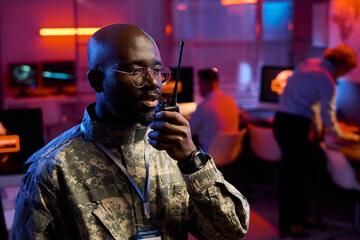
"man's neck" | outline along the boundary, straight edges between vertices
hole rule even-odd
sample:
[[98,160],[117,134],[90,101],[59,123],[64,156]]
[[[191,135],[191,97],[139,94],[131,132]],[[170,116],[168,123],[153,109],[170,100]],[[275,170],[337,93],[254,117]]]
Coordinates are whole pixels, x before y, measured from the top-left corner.
[[107,111],[100,107],[97,107],[97,105],[95,105],[95,117],[97,121],[102,123],[107,124],[125,127],[133,127],[140,126],[141,124],[136,122],[130,121],[129,122],[128,118],[119,118],[114,116],[111,112]]

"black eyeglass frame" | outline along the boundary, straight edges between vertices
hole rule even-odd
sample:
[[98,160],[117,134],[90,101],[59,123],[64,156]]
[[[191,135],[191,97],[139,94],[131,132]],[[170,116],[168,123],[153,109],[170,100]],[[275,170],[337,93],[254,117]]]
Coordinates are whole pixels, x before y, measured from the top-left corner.
[[[172,72],[169,67],[161,66],[157,66],[150,70],[144,67],[138,67],[129,72],[120,70],[97,65],[95,70],[104,69],[124,74],[129,75],[130,75],[133,86],[137,88],[142,88],[146,83],[149,78],[149,74],[150,74],[156,79],[159,84],[161,79],[161,85],[164,86],[169,82]],[[140,78],[144,73],[146,70],[146,80],[144,81],[139,85],[135,83],[137,79],[135,78]],[[165,80],[163,80],[163,73],[165,76]]]

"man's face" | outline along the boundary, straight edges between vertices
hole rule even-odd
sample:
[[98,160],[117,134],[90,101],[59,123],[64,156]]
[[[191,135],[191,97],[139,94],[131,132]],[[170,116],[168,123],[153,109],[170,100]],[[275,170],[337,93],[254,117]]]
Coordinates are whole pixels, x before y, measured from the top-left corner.
[[[159,85],[151,74],[148,74],[148,78],[146,84],[141,88],[136,88],[132,83],[131,76],[123,73],[120,73],[109,70],[104,70],[105,79],[103,84],[104,104],[105,108],[119,121],[119,124],[128,125],[132,125],[139,123],[142,125],[148,125],[154,120],[155,110],[161,95],[161,85]],[[118,51],[118,56],[113,59],[111,64],[105,67],[111,68],[127,72],[131,72],[135,68],[142,68],[151,69],[157,65],[161,65],[161,59],[159,51],[151,39],[144,35],[142,35],[133,37],[126,47],[121,43],[111,51]]]

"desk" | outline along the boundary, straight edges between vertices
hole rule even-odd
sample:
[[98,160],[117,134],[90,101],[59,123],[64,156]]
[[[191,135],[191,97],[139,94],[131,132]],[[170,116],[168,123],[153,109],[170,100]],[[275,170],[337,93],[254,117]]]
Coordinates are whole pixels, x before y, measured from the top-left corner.
[[184,103],[178,103],[180,114],[182,114],[185,118],[189,119],[189,118],[194,111],[195,113],[196,107],[197,109],[197,104],[194,102],[186,102]]
[[4,214],[3,215],[5,222],[6,229],[9,233],[13,222],[15,211],[15,202],[18,192],[20,188],[20,185],[16,185],[14,186],[9,186],[1,188],[0,187],[1,195],[0,193],[1,198],[1,200],[0,198],[2,204],[3,210],[0,214]]
[[[355,142],[340,140],[331,135],[325,133],[324,138],[324,142],[327,147],[340,151],[345,157],[347,159],[354,169],[357,181],[360,183],[360,144],[359,142]],[[340,128],[344,131],[358,133],[360,132],[360,128],[357,126],[352,125],[348,125],[344,123],[339,123]]]
[[10,98],[6,98],[3,105],[4,110],[13,109],[25,109],[38,108],[42,110],[42,121],[44,128],[44,139],[46,143],[66,130],[81,122],[85,108],[90,102],[95,102],[96,98],[95,94],[87,95],[67,96],[63,95],[40,97],[32,97]]
[[21,109],[38,108],[42,109],[43,118],[43,122],[44,126],[54,125],[60,123],[61,119],[61,109],[63,105],[73,105],[75,109],[74,110],[73,115],[79,112],[77,109],[81,107],[80,115],[82,116],[83,111],[86,105],[91,102],[95,101],[95,95],[85,95],[73,96],[60,95],[56,96],[36,97],[7,98],[5,99],[3,107],[5,110],[10,109]]
[[241,127],[246,125],[248,123],[255,123],[260,125],[271,126],[273,122],[276,111],[274,110],[258,108],[254,108],[256,109],[248,109],[247,112],[247,118],[241,118],[240,121]]

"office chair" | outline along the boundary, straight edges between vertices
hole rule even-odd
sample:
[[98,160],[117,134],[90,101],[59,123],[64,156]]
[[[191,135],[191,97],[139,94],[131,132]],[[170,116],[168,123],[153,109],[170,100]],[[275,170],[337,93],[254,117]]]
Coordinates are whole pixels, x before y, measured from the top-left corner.
[[6,226],[5,218],[2,204],[1,189],[0,190],[0,239],[8,239],[8,234]]
[[243,141],[245,136],[247,132],[247,128],[243,128],[243,129],[239,131],[229,132],[222,132],[217,135],[213,141],[209,149],[209,153],[213,158],[217,167],[224,167],[229,165],[234,162],[241,153],[243,149]]
[[273,167],[273,175],[274,177],[273,182],[273,186],[269,189],[265,188],[270,191],[277,191],[278,181],[278,170],[280,161],[282,157],[280,148],[275,138],[272,127],[263,126],[257,125],[253,123],[248,123],[249,139],[250,150],[257,158],[270,164],[271,167]]
[[222,172],[226,179],[235,184],[235,181],[237,181],[237,170],[235,165],[235,162],[241,154],[243,150],[243,141],[247,132],[247,128],[243,128],[243,129],[239,131],[229,132],[222,132],[217,135],[210,146],[209,153],[213,158],[218,169]]
[[357,181],[354,169],[346,158],[341,151],[333,149],[327,147],[322,142],[321,146],[323,150],[327,160],[327,169],[333,182],[339,187],[346,190],[353,191],[356,198],[355,210],[354,215],[354,223],[350,225],[345,223],[329,220],[323,220],[328,224],[346,228],[342,231],[337,233],[329,239],[333,239],[341,235],[354,231],[360,235],[360,185]]
[[281,151],[279,146],[276,140],[273,132],[273,128],[270,127],[260,126],[253,123],[249,123],[248,126],[250,142],[250,148],[254,155],[260,159],[269,162],[279,162],[281,159]]

